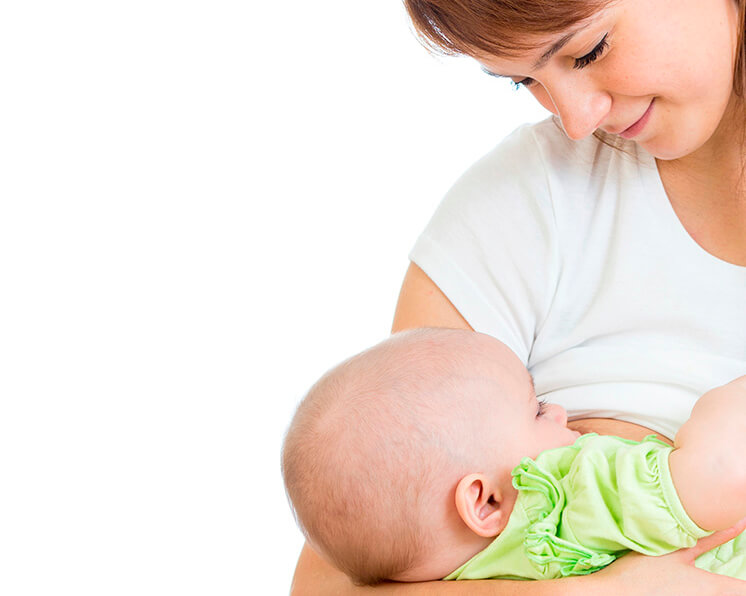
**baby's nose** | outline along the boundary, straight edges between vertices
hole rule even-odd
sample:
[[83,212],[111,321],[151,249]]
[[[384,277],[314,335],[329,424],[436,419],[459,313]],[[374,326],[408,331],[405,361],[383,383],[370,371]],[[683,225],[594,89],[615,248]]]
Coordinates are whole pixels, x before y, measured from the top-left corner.
[[557,404],[551,404],[551,414],[554,420],[559,424],[563,426],[567,426],[567,413],[565,409],[561,406]]

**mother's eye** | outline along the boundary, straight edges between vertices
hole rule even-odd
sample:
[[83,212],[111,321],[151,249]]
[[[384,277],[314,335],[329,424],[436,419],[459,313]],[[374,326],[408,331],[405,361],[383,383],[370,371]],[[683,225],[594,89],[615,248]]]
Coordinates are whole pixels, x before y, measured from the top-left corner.
[[531,78],[525,78],[519,81],[511,81],[511,85],[517,90],[523,87],[528,87],[534,84],[535,80]]
[[599,58],[608,47],[607,36],[608,38],[608,32],[597,45],[587,54],[575,60],[573,68],[577,69],[581,69],[587,66]]

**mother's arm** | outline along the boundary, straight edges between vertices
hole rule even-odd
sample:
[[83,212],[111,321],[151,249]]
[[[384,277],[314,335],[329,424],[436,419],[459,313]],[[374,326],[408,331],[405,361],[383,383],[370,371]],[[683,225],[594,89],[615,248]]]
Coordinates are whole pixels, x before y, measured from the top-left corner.
[[415,264],[411,263],[405,276],[396,308],[392,330],[392,334],[407,329],[423,327],[445,327],[471,330],[472,328],[448,299],[424,272]]
[[[737,534],[737,530],[727,530],[704,539],[692,549],[656,558],[628,555],[599,573],[579,577],[531,582],[502,580],[412,583],[387,583],[374,587],[357,587],[343,574],[325,562],[307,544],[303,548],[296,570],[291,591],[293,596],[371,595],[432,596],[486,595],[499,596],[568,596],[594,594],[633,596],[644,594],[655,594],[659,596],[711,596],[727,594],[746,596],[746,582],[707,573],[694,567],[693,562],[696,555],[732,538]],[[466,321],[440,290],[420,268],[412,263],[406,274],[397,305],[392,331],[428,326],[472,329]]]

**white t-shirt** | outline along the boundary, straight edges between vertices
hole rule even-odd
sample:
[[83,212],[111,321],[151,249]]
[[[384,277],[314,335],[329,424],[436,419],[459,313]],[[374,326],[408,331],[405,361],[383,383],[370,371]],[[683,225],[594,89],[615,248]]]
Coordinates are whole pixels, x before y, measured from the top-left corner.
[[534,378],[538,394],[565,407],[571,417],[610,417],[641,424],[670,437],[688,417],[695,400],[707,390],[746,373],[746,267],[730,264],[706,252],[690,237],[678,219],[663,189],[654,158],[630,142],[616,150],[591,137],[578,141],[570,141],[552,119],[521,127],[470,169],[449,191],[409,256],[435,282],[474,329],[502,340],[526,363]]

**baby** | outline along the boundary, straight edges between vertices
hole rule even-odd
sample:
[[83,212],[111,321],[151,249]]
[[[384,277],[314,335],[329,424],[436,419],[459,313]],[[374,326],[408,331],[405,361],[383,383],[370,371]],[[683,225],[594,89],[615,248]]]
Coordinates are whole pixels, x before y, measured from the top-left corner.
[[[640,443],[590,434],[583,436],[567,427],[567,413],[559,406],[538,401],[529,372],[508,347],[489,336],[461,330],[423,329],[400,333],[327,372],[300,404],[286,437],[282,459],[285,484],[298,521],[312,547],[359,584],[374,584],[382,580],[415,581],[504,577],[537,579],[589,573],[601,568],[631,549],[648,554],[661,554],[692,545],[709,532],[730,527],[746,515],[746,376],[702,396],[676,437],[674,449],[651,437]],[[746,571],[746,558],[729,542],[725,559],[745,558],[735,564]],[[723,563],[715,555],[697,566],[714,570]]]

